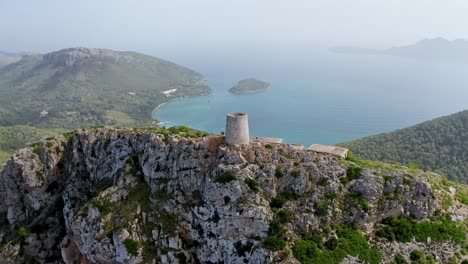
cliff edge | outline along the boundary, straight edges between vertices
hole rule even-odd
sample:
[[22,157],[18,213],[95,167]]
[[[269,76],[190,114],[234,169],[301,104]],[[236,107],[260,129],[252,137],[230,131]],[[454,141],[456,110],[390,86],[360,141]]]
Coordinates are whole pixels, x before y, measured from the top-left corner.
[[[331,263],[388,263],[397,257],[408,259],[417,251],[423,256],[444,263],[454,259],[461,262],[466,257],[466,217],[468,213],[466,202],[466,186],[449,182],[434,174],[386,164],[339,160],[331,156],[296,150],[285,144],[272,145],[259,143],[239,146],[225,146],[222,136],[191,137],[185,132],[170,133],[166,130],[101,128],[82,130],[48,139],[16,152],[0,174],[0,263],[282,263],[318,263],[326,258]],[[407,229],[408,238],[399,233],[402,225]]]

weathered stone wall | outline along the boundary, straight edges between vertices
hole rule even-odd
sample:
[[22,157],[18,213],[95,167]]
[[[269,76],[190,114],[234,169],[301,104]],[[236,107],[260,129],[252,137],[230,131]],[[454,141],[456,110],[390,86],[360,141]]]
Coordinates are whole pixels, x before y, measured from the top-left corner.
[[249,144],[250,140],[249,132],[248,117],[247,113],[231,113],[227,115],[226,126],[226,134],[225,132],[226,143],[230,145],[241,144]]

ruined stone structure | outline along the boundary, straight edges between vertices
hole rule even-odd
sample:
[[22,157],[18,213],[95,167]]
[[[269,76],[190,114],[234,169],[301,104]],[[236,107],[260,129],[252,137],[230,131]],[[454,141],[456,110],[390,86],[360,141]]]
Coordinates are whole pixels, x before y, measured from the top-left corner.
[[228,145],[243,144],[249,144],[250,140],[249,132],[248,117],[247,113],[227,113],[226,127],[225,136],[225,140]]

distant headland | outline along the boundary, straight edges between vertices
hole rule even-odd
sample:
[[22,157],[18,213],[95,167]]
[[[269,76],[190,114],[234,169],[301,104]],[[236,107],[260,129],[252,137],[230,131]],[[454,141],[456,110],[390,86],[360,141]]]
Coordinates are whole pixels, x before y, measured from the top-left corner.
[[337,53],[364,55],[387,55],[432,61],[441,62],[447,62],[468,63],[468,41],[463,39],[457,39],[452,41],[442,38],[434,38],[432,39],[424,39],[414,44],[403,46],[394,47],[386,49],[374,49],[354,47],[336,47],[330,48],[330,51]]
[[238,82],[236,85],[229,89],[229,93],[230,92],[234,94],[238,94],[255,93],[262,92],[271,88],[271,84],[268,83],[263,81],[258,80],[253,78],[248,78],[250,79],[244,79]]

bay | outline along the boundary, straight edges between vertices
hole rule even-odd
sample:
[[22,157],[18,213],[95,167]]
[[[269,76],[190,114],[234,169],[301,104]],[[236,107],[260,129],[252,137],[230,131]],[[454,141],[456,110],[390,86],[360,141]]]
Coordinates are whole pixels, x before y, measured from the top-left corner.
[[[175,100],[161,107],[153,114],[155,119],[165,122],[167,126],[184,125],[214,133],[224,131],[226,114],[230,112],[248,112],[251,135],[282,138],[288,143],[297,143],[307,145],[315,143],[332,144],[405,127],[440,116],[468,109],[468,71],[465,64],[440,64],[395,57],[376,55],[351,55],[335,54],[325,50],[308,56],[274,57],[255,55],[237,57],[233,56],[223,58],[197,60],[195,57],[190,60],[178,59],[204,74],[213,91],[211,95]],[[271,83],[272,89],[262,93],[241,95],[234,95],[227,92],[239,79],[254,77]]]

